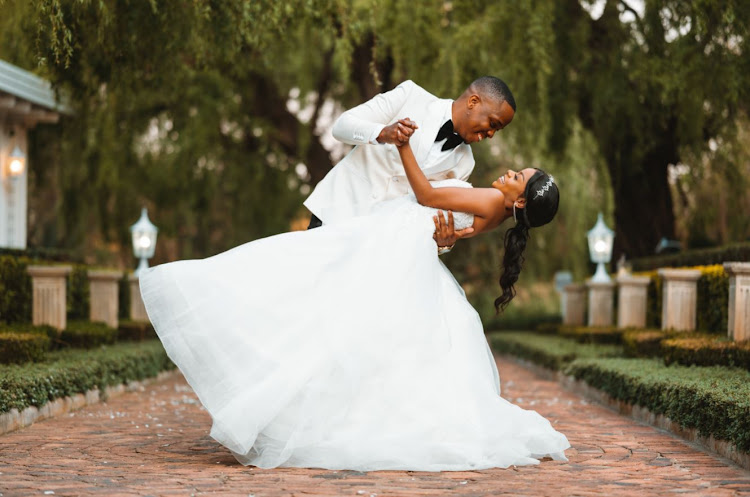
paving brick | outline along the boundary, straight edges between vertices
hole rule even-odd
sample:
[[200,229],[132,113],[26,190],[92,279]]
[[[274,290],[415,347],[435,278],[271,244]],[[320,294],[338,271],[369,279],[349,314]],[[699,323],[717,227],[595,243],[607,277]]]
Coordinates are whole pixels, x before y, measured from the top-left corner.
[[281,468],[271,470],[243,467],[237,463],[228,451],[208,437],[211,421],[181,377],[175,376],[133,392],[0,436],[0,493],[2,497],[40,495],[52,490],[55,496],[101,495],[114,496],[194,496],[206,495],[271,497],[288,496],[412,497],[441,495],[472,496],[657,496],[661,495],[720,496],[750,495],[750,472],[665,432],[621,416],[564,389],[558,382],[543,378],[516,363],[499,360],[504,397],[526,408],[536,410],[568,436],[573,447],[567,452],[570,462],[544,461],[538,466],[458,472],[430,473],[399,471],[366,472]]

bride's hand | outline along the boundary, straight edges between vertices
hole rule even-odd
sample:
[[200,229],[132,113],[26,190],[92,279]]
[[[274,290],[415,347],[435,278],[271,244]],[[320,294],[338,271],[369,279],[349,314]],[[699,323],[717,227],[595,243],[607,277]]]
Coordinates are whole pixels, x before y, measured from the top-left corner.
[[388,126],[384,127],[377,139],[378,143],[386,143],[393,144],[399,147],[409,143],[410,138],[414,132],[418,127],[415,122],[411,121],[408,117],[397,121]]
[[436,241],[438,248],[445,247],[452,247],[456,242],[459,239],[470,236],[474,231],[474,227],[470,227],[456,231],[454,224],[453,212],[449,210],[448,213],[448,220],[446,221],[442,211],[440,209],[437,215],[433,217],[435,225],[435,231],[432,238]]

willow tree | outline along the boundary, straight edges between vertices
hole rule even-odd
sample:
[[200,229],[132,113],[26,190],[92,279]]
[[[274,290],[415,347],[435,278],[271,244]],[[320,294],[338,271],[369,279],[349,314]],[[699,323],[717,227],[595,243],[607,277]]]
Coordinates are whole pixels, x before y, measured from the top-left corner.
[[[143,199],[156,205],[166,217],[166,230],[179,240],[175,256],[206,255],[247,239],[281,230],[310,185],[317,183],[335,161],[321,144],[319,118],[333,108],[347,108],[410,77],[438,95],[454,97],[477,75],[494,74],[508,81],[520,106],[514,124],[502,133],[500,152],[489,144],[476,148],[479,179],[500,165],[536,165],[554,172],[563,179],[563,209],[581,196],[580,212],[606,207],[611,189],[618,250],[633,256],[651,253],[661,236],[674,236],[675,222],[667,169],[692,154],[700,154],[714,137],[731,139],[737,115],[746,112],[748,64],[746,45],[749,9],[741,2],[653,0],[640,4],[614,0],[544,0],[517,2],[351,0],[225,1],[5,0],[4,11],[13,6],[23,12],[26,26],[16,32],[26,45],[0,49],[0,57],[12,51],[19,59],[35,49],[43,73],[71,95],[79,109],[68,134],[69,161],[77,153],[85,166],[65,168],[69,226],[91,217],[111,239],[126,242],[125,218]],[[574,260],[582,259],[582,222],[569,210],[558,225],[555,253],[575,238]],[[290,94],[307,110],[304,117],[289,106]],[[90,229],[90,221],[78,227],[78,232]],[[472,250],[486,250],[479,241]]]

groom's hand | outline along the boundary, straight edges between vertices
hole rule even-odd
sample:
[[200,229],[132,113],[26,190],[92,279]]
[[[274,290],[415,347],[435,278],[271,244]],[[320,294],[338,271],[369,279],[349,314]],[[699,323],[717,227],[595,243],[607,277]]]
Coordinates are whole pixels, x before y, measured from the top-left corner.
[[401,146],[409,142],[410,137],[418,127],[415,123],[408,118],[405,118],[384,127],[377,138],[378,143],[389,144],[393,144],[397,146]]
[[454,220],[452,211],[448,211],[448,220],[446,221],[442,211],[439,210],[437,215],[433,217],[435,225],[435,231],[432,238],[436,241],[438,247],[452,247],[458,239],[466,237],[473,233],[474,229],[471,227],[456,231],[454,224]]

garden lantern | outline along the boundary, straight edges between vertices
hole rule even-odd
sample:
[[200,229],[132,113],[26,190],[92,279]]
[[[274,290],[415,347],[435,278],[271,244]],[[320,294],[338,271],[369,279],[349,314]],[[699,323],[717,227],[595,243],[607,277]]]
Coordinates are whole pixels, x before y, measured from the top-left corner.
[[613,250],[614,232],[604,224],[602,213],[599,213],[597,221],[595,225],[587,234],[591,261],[597,264],[597,269],[591,281],[594,282],[607,282],[611,281],[610,277],[605,269],[604,264],[610,262]]
[[147,208],[142,208],[141,217],[135,224],[130,227],[135,257],[139,258],[140,262],[135,272],[135,276],[139,276],[140,272],[148,268],[148,264],[147,259],[153,257],[155,250],[158,228],[150,222],[147,213]]

